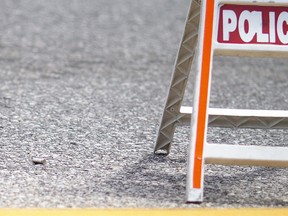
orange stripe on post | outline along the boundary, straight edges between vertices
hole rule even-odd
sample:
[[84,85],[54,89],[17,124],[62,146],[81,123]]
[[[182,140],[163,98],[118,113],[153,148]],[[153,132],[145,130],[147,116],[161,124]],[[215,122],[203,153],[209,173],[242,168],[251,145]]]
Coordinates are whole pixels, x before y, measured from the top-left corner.
[[202,55],[202,64],[201,73],[199,101],[198,114],[197,130],[196,141],[195,153],[194,164],[193,183],[193,188],[201,188],[202,174],[202,167],[204,143],[206,134],[205,135],[205,130],[207,118],[207,106],[209,98],[208,97],[211,62],[212,46],[213,29],[214,9],[214,0],[206,0],[206,9],[204,31],[205,31],[204,35]]

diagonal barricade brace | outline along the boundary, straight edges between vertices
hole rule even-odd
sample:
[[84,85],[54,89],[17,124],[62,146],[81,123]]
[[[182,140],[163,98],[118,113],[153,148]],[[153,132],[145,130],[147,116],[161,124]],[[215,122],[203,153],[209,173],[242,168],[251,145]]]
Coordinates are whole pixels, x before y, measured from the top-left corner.
[[[288,1],[280,0],[238,0],[192,0],[186,23],[185,29],[178,53],[167,99],[161,122],[154,152],[158,154],[169,154],[175,128],[177,124],[191,123],[191,138],[189,149],[187,180],[187,202],[203,202],[203,187],[204,163],[236,165],[275,166],[288,167],[288,147],[273,147],[249,145],[245,146],[222,144],[206,144],[207,126],[222,127],[259,128],[288,128],[288,111],[274,110],[250,110],[228,109],[217,109],[209,108],[209,101],[213,55],[226,55],[268,57],[288,57]],[[193,107],[181,107],[181,106],[192,62],[197,49],[197,65],[194,89],[194,98]]]
[[197,44],[199,24],[200,14],[200,7],[201,5],[200,0],[192,0],[192,1],[186,23],[185,29],[181,43],[176,60],[173,73],[168,95],[165,106],[155,147],[155,153],[162,154],[169,154],[170,149],[176,125],[182,117],[180,110],[184,95],[187,82],[191,68],[194,57]]

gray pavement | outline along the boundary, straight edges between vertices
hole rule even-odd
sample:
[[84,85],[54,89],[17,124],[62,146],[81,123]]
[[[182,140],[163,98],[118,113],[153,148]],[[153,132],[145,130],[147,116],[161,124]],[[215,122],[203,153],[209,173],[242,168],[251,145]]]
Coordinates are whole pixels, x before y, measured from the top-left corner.
[[[22,0],[18,1],[2,0],[0,4],[0,142],[0,207],[129,207],[253,207],[288,206],[288,170],[283,168],[206,166],[204,203],[200,205],[185,205],[186,164],[187,148],[189,141],[189,127],[177,128],[171,154],[167,157],[153,156],[153,149],[158,126],[168,89],[171,74],[189,3],[189,0],[147,0],[143,1],[125,0],[49,0]],[[261,59],[217,57],[214,62],[211,102],[212,107],[282,109],[287,108],[288,97],[286,94],[288,86],[287,59]],[[284,130],[273,130],[223,129],[209,128],[208,142],[267,145],[288,145],[288,133]],[[185,99],[185,105],[191,105],[192,97],[192,85],[189,85]],[[35,158],[45,159],[46,163],[34,164]]]

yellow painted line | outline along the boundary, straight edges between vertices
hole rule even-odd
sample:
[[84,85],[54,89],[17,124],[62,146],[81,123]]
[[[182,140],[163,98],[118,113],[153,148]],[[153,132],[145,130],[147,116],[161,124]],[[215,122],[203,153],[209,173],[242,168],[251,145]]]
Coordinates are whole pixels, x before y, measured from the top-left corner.
[[242,208],[238,209],[0,209],[0,216],[232,216],[288,216],[288,208],[284,208],[256,209],[258,208],[251,209]]

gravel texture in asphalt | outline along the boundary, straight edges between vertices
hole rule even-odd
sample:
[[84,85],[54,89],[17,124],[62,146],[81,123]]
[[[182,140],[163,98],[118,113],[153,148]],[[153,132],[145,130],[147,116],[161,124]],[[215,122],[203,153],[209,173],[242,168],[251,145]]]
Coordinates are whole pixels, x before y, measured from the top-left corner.
[[[200,205],[185,205],[186,158],[189,139],[189,127],[177,127],[171,153],[168,157],[153,156],[153,150],[159,123],[166,97],[175,58],[182,33],[190,0],[147,0],[143,1],[127,0],[21,0],[17,1],[0,0],[0,146],[0,207],[170,207],[223,207],[288,206],[288,169],[282,168],[245,167],[207,165],[205,169],[205,187],[204,202]],[[210,103],[212,107],[267,109],[287,109],[288,98],[286,94],[288,86],[287,59],[261,59],[226,57],[217,57],[214,61],[214,65]],[[288,146],[288,130],[223,129],[208,128],[208,142]],[[184,104],[192,105],[193,76],[191,76]]]

